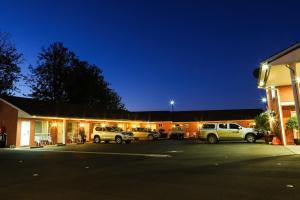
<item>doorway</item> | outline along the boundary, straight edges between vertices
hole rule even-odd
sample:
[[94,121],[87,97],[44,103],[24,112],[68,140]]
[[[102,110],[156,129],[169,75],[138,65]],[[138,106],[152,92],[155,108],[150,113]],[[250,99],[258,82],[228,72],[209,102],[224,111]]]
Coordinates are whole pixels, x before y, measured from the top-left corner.
[[22,121],[21,124],[21,136],[20,145],[23,146],[29,146],[30,136],[30,121]]

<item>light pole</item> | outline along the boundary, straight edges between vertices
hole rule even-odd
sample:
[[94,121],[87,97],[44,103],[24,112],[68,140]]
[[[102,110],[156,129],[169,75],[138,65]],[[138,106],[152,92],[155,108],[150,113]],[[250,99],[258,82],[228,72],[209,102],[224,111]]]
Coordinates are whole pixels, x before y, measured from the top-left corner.
[[170,101],[171,109],[172,113],[174,110],[174,106],[175,102],[176,101],[172,100]]

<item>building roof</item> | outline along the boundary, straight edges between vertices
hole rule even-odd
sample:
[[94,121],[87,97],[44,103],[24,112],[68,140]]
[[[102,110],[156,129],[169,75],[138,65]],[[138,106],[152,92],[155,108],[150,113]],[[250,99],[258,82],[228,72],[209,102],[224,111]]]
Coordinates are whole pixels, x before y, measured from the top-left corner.
[[276,53],[270,57],[261,62],[262,63],[268,63],[272,62],[277,59],[295,50],[300,48],[300,42],[298,42],[294,44],[289,47],[282,50]]
[[19,109],[33,116],[56,117],[74,118],[95,119],[109,119],[130,120],[153,121],[172,121],[177,122],[200,121],[221,121],[238,120],[253,119],[263,111],[260,109],[246,109],[224,110],[217,110],[195,111],[177,111],[173,112],[167,111],[148,111],[140,112],[118,111],[104,111],[95,107],[89,107],[84,105],[80,105],[65,103],[56,103],[37,100],[29,98],[10,96],[2,96],[1,98]]

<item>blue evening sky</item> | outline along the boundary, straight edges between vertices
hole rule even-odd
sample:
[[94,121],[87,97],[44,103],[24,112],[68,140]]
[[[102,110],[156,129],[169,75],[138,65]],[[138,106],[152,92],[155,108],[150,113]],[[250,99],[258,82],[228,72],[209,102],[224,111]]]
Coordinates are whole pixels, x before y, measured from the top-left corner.
[[[263,108],[260,99],[265,93],[257,89],[256,80],[252,77],[252,72],[263,59],[279,51],[300,40],[300,1],[287,0],[283,1],[243,0],[236,1],[230,0],[225,1],[209,0],[202,1],[127,0],[110,0],[104,1],[80,0],[0,0],[0,31],[9,32],[19,51],[25,55],[25,61],[22,65],[22,73],[28,73],[28,64],[35,65],[38,53],[42,47],[47,47],[50,43],[58,41],[62,42],[82,59],[99,66],[103,69],[105,78],[123,99],[126,106],[130,111],[149,110],[170,110],[168,103],[171,98],[176,101],[175,110],[189,110],[243,108]],[[19,86],[22,94],[30,91],[22,82]]]

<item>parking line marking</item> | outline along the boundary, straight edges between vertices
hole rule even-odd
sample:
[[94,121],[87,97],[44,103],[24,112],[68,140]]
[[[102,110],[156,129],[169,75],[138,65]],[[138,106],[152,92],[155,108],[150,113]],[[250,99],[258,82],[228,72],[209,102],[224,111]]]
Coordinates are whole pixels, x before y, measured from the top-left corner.
[[137,156],[146,157],[163,158],[168,158],[173,156],[166,154],[152,154],[134,153],[127,153],[109,152],[99,152],[81,151],[72,151],[54,150],[46,149],[48,150],[42,149],[38,149],[40,150],[35,149],[31,149],[25,150],[24,148],[24,151],[44,152],[50,152],[67,153],[72,153],[87,154],[104,155],[112,155],[129,156]]

